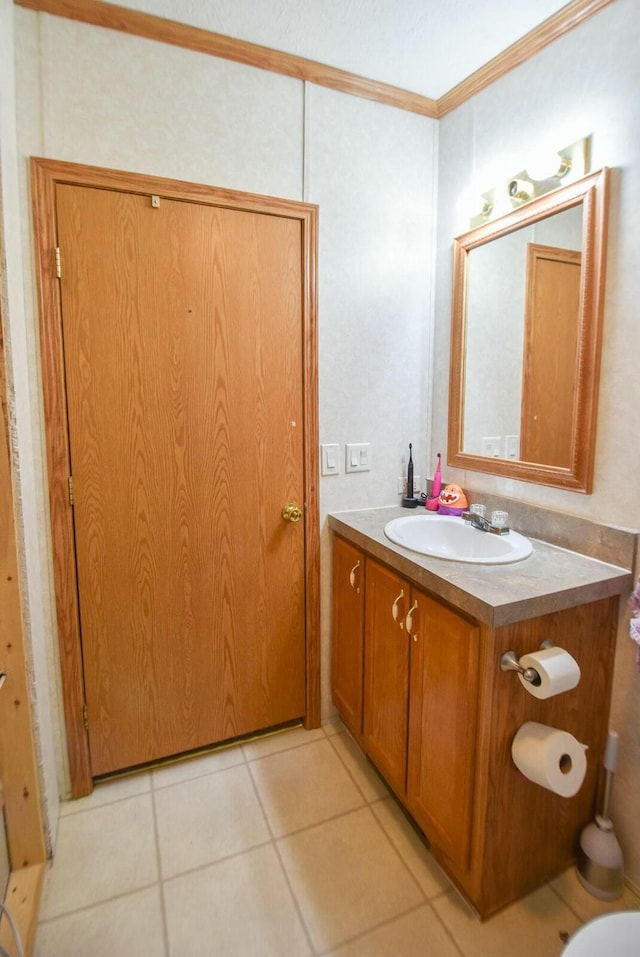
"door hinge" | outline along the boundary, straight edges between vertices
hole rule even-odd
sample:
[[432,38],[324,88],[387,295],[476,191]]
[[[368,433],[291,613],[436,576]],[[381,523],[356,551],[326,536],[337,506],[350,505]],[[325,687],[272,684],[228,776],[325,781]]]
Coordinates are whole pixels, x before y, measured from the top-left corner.
[[55,252],[55,258],[56,274],[57,278],[61,279],[61,252],[59,247],[56,247]]
[[88,732],[89,728],[88,718],[88,714],[87,705],[84,703],[82,713],[84,730]]
[[74,506],[75,502],[74,501],[73,476],[68,476],[68,488],[69,502],[70,506]]

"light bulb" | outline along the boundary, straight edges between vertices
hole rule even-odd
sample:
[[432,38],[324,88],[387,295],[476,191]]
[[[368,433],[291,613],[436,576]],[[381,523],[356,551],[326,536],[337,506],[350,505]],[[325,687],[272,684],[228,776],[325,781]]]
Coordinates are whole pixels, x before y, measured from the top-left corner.
[[554,178],[560,179],[568,172],[571,167],[571,160],[564,158],[556,151],[544,151],[533,157],[527,164],[527,172],[531,179],[538,182]]

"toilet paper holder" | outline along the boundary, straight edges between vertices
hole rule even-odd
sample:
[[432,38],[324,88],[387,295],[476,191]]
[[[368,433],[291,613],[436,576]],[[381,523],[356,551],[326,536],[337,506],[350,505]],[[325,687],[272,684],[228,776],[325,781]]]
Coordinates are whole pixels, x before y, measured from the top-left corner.
[[[521,675],[524,680],[536,686],[541,685],[541,679],[539,673],[532,667],[524,668],[520,665],[518,657],[514,650],[509,650],[502,655],[500,662],[500,666],[502,671],[514,671]],[[544,650],[555,646],[555,642],[551,639],[545,639],[540,645],[538,650]]]

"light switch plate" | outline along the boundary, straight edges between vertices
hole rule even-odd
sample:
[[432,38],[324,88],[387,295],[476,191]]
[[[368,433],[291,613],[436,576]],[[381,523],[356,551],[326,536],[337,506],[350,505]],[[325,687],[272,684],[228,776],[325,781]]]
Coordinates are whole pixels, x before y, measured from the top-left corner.
[[371,468],[371,448],[370,443],[351,443],[346,445],[346,472],[356,472],[369,471]]
[[339,444],[335,443],[321,444],[321,467],[323,476],[330,475],[336,475],[340,473]]
[[519,460],[519,435],[505,435],[506,456],[508,459],[515,460]]

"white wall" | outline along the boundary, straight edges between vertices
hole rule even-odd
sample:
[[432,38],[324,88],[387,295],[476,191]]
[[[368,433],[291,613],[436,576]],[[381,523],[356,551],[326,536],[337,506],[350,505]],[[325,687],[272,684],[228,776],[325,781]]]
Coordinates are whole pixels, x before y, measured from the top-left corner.
[[[409,440],[414,443],[416,471],[424,475],[427,445],[432,258],[434,238],[433,189],[437,124],[432,120],[235,63],[15,7],[17,154],[22,206],[21,244],[14,239],[24,258],[25,334],[32,346],[14,359],[20,367],[16,390],[30,394],[30,426],[37,442],[20,459],[34,476],[33,509],[46,512],[36,305],[33,286],[27,158],[31,155],[171,177],[320,204],[319,317],[320,439],[331,442],[372,442],[372,471],[326,478],[321,485],[323,603],[322,608],[323,712],[330,710],[329,677],[328,510],[397,502],[396,481]],[[35,649],[49,658],[50,686],[58,693],[59,679],[55,630],[51,626],[30,636]],[[50,580],[48,551],[36,548],[33,580]],[[57,764],[63,794],[68,787],[64,749],[58,749]],[[60,705],[52,710],[57,743],[63,739]],[[51,594],[41,595],[43,614],[52,622]],[[46,520],[37,529],[46,538]]]
[[[468,223],[459,219],[459,197],[473,186],[482,192],[526,166],[526,159],[541,142],[551,142],[559,149],[592,134],[592,168],[612,167],[604,334],[593,495],[589,496],[447,468],[446,478],[477,490],[511,497],[611,524],[640,530],[640,377],[637,370],[640,345],[638,251],[640,247],[640,227],[636,199],[640,192],[640,56],[640,23],[637,0],[618,0],[440,121],[440,149],[435,343],[436,369],[448,369],[452,237],[468,229]],[[640,791],[640,679],[628,630],[628,610],[624,608],[619,631],[611,726],[620,732],[621,742],[612,813],[626,859],[626,874],[640,887],[640,834],[637,823],[637,796]],[[448,375],[439,373],[434,380],[434,443],[445,448],[448,398]]]

